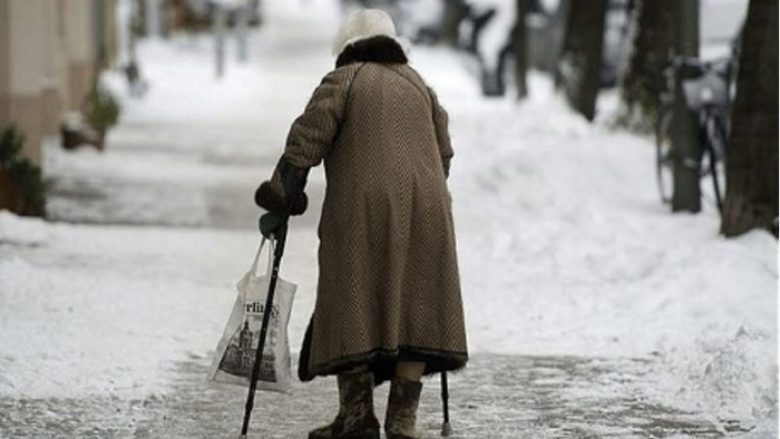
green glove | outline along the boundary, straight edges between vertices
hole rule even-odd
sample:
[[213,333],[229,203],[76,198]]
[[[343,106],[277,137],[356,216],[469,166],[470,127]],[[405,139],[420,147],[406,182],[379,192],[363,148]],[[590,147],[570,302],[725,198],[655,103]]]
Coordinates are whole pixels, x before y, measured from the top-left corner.
[[261,216],[259,223],[259,227],[262,234],[265,238],[270,239],[271,235],[275,235],[279,229],[286,221],[286,217],[283,213],[276,211],[269,211]]

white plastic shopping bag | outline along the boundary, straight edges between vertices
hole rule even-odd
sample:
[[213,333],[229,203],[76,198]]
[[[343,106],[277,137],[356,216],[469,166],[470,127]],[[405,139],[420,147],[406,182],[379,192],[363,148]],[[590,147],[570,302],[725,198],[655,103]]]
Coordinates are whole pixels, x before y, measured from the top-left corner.
[[[238,285],[238,294],[223,335],[217,347],[208,376],[210,381],[242,385],[249,385],[257,348],[263,315],[273,264],[274,242],[269,245],[268,265],[265,275],[257,276],[258,263],[266,240],[262,240],[250,270],[241,280]],[[287,330],[296,286],[278,277],[256,389],[286,392],[290,389],[292,381],[290,348]]]

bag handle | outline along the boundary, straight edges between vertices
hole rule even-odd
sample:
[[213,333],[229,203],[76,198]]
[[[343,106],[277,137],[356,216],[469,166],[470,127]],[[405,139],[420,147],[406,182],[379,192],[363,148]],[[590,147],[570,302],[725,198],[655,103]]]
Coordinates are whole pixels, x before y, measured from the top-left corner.
[[270,240],[263,236],[260,245],[255,255],[250,271],[253,277],[261,277],[257,273],[259,262],[260,256],[263,250],[266,240],[270,242],[269,247],[268,261],[266,274],[270,274],[273,269],[273,260],[275,245],[275,240],[271,239]]

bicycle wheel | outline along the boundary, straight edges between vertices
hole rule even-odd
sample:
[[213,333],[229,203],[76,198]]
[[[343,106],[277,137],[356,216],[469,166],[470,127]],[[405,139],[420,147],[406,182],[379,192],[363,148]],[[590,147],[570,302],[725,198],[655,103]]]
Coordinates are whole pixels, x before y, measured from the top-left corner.
[[670,133],[672,115],[671,108],[663,108],[659,110],[659,115],[656,127],[656,161],[657,179],[659,192],[662,202],[667,204],[671,203],[673,188],[673,157]]

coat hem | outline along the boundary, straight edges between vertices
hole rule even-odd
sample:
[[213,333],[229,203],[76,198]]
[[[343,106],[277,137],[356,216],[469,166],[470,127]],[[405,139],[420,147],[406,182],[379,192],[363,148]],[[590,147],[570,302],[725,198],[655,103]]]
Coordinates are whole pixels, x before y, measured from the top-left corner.
[[[299,364],[299,378],[303,381],[310,381],[318,376],[327,376],[350,370],[362,365],[367,365],[374,376],[375,386],[391,379],[394,374],[396,364],[401,361],[420,361],[426,364],[424,374],[425,376],[447,371],[457,371],[465,367],[469,357],[466,352],[424,348],[413,346],[400,346],[396,349],[378,348],[365,352],[342,357],[317,365],[309,372],[305,364]],[[308,356],[302,356],[301,360]]]

